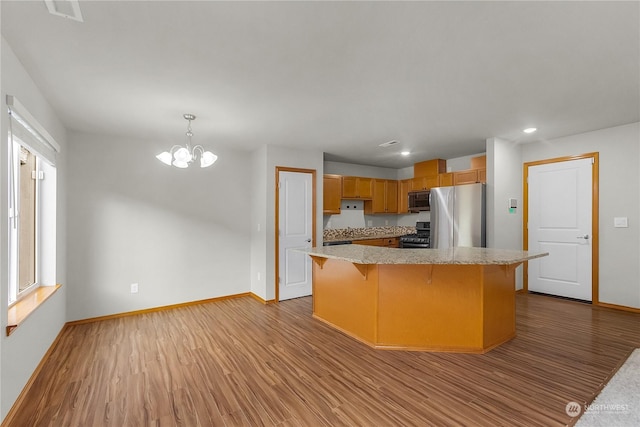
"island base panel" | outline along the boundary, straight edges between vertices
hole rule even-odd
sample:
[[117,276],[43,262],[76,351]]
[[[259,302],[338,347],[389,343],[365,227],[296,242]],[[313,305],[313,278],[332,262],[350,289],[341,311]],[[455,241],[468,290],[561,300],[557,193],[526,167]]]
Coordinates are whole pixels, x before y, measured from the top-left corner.
[[327,259],[321,264],[313,262],[313,311],[315,316],[330,324],[334,325],[339,329],[368,343],[372,343],[376,341],[377,274],[376,265],[358,265],[348,262],[331,259]]
[[314,262],[314,316],[344,332],[377,348],[412,350],[483,353],[515,336],[515,266],[491,265],[355,265],[347,261],[330,259],[321,266]]

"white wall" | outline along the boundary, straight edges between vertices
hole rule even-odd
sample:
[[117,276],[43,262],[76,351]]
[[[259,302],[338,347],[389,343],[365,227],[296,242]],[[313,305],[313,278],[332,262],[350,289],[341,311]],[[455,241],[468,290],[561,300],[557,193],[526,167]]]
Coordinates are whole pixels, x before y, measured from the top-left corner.
[[[43,304],[8,337],[3,332],[0,337],[0,418],[4,418],[33,372],[65,323],[67,283],[66,259],[66,224],[67,140],[66,131],[50,105],[16,57],[8,43],[2,37],[1,56],[1,87],[2,105],[5,106],[6,94],[15,95],[43,127],[51,134],[62,148],[57,160],[57,253],[56,280],[64,286]],[[6,226],[1,226],[0,232],[0,270],[0,317],[6,326],[8,297],[8,259],[6,249],[8,238]],[[0,151],[0,224],[8,224],[7,190],[8,186],[6,143]],[[3,107],[1,117],[0,134],[8,135],[8,117]]]
[[[600,256],[599,271],[599,302],[640,308],[640,167],[640,122],[627,125],[615,127],[522,146],[522,161],[526,162],[594,152],[599,152],[599,219]],[[629,228],[613,228],[613,217],[628,217]]]
[[[220,157],[211,168],[202,169],[196,166],[185,169],[170,167],[157,160],[155,154],[168,148],[170,142],[160,143],[86,134],[70,133],[69,138],[69,229],[69,258],[68,321],[249,292],[250,288],[250,200],[255,192],[251,187],[251,154],[211,147]],[[139,283],[139,293],[130,294],[131,283]]]
[[323,161],[324,169],[324,174],[333,174],[351,176],[371,177],[372,178],[396,180],[398,179],[398,171],[397,169],[363,165],[339,162],[327,161]]
[[[522,179],[522,173],[521,146],[515,143],[497,138],[490,138],[486,141],[487,149],[486,222],[487,247],[503,249],[522,249],[522,190],[523,186]],[[516,289],[522,289],[523,285],[522,278],[522,268],[520,265],[516,271]],[[516,198],[519,207],[513,213],[508,210],[508,202],[509,198]]]
[[[259,174],[252,180],[257,184],[261,180],[266,183],[265,198],[261,195],[253,199],[252,210],[261,211],[254,216],[262,226],[259,232],[257,228],[252,230],[252,263],[262,266],[263,261],[265,271],[261,273],[261,281],[257,282],[257,271],[252,270],[252,282],[251,289],[257,289],[255,293],[263,299],[269,301],[275,299],[275,234],[276,230],[275,221],[275,187],[276,167],[286,167],[316,170],[316,244],[320,246],[322,242],[323,210],[323,153],[319,151],[307,150],[296,150],[271,145],[267,146],[253,154],[254,173]],[[260,191],[265,187],[261,185]]]
[[447,172],[452,172],[466,170],[471,168],[471,160],[472,158],[485,155],[487,153],[479,153],[455,158],[447,159]]
[[251,288],[251,292],[263,299],[267,301],[267,286],[273,286],[267,280],[267,260],[266,255],[268,250],[267,245],[267,196],[268,192],[267,175],[267,146],[264,146],[252,153],[252,193],[250,202],[251,218],[251,271],[250,276]]

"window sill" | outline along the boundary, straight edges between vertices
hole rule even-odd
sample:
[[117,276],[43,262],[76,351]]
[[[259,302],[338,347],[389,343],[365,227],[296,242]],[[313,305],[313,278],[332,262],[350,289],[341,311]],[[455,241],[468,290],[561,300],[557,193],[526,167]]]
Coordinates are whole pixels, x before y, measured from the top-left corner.
[[41,286],[37,288],[30,294],[26,297],[21,299],[8,309],[8,322],[6,328],[6,335],[8,336],[12,334],[17,327],[21,324],[42,304],[63,285],[58,284],[53,286]]

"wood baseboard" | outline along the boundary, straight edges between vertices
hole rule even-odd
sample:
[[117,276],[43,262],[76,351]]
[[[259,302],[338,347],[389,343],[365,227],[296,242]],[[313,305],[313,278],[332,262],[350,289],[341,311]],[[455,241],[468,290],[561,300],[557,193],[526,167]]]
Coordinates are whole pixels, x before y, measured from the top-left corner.
[[237,294],[213,298],[188,302],[169,305],[134,311],[113,314],[109,315],[90,318],[67,322],[66,325],[76,325],[112,319],[148,313],[174,309],[177,308],[190,306],[219,301],[244,297],[252,295],[254,294],[247,292],[245,293]]
[[33,372],[4,419],[3,418],[1,426],[6,426],[11,425],[13,419],[21,407],[26,395],[31,388],[35,380],[42,370],[45,364],[59,343],[63,334],[67,327],[66,323],[61,329],[49,348]]
[[599,302],[598,303],[593,305],[599,307],[608,308],[618,310],[627,311],[635,313],[640,313],[640,308],[637,308],[619,305],[607,303]]
[[263,299],[259,296],[251,292],[250,295],[253,298],[263,304],[272,304],[276,302],[274,298],[274,300],[265,300]]

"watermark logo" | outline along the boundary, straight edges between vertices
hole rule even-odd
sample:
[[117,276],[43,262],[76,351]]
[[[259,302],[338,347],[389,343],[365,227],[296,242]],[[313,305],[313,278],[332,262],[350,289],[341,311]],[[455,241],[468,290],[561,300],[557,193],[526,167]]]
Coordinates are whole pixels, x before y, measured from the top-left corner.
[[585,414],[595,413],[596,414],[616,414],[630,414],[630,405],[626,404],[614,404],[616,403],[599,404],[595,404],[585,405]]
[[626,404],[613,404],[609,403],[605,404],[601,404],[595,403],[582,405],[575,401],[567,402],[565,409],[566,414],[571,417],[577,417],[584,411],[584,415],[591,414],[629,414],[631,410],[630,405]]
[[568,403],[567,404],[565,408],[566,414],[571,417],[575,417],[581,414],[582,408],[582,407],[579,403],[572,401]]

